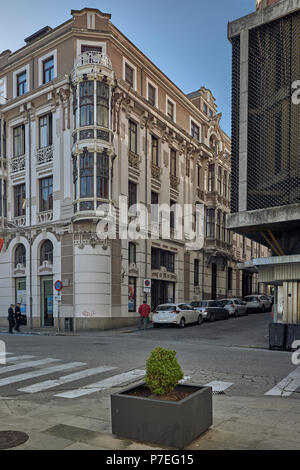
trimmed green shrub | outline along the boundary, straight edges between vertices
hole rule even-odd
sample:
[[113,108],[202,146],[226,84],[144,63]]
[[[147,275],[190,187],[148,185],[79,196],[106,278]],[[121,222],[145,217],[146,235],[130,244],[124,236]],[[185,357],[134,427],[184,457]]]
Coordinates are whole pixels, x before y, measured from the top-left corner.
[[174,390],[179,381],[184,377],[182,370],[176,358],[176,351],[166,349],[161,347],[158,347],[152,351],[146,365],[146,377],[145,382],[153,394],[158,395],[164,395]]

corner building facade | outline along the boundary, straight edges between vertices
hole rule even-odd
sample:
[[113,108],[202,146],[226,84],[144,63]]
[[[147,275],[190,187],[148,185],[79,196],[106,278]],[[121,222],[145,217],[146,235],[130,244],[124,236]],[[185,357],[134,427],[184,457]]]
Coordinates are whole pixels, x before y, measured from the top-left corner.
[[[72,18],[54,29],[46,27],[26,39],[26,46],[13,53],[8,50],[0,53],[0,220],[4,243],[0,258],[0,323],[6,324],[6,311],[10,303],[21,302],[23,313],[32,320],[33,327],[58,326],[58,305],[52,286],[57,279],[63,283],[59,315],[61,328],[71,320],[75,329],[104,329],[136,323],[137,309],[144,297],[144,278],[150,278],[153,286],[147,300],[154,306],[165,301],[188,301],[204,298],[220,298],[258,292],[257,277],[250,272],[245,276],[237,267],[237,263],[268,251],[260,245],[238,235],[230,235],[225,226],[225,218],[230,206],[231,142],[219,125],[220,117],[212,92],[204,87],[186,96],[110,22],[110,15],[92,8],[71,11]],[[140,202],[150,209],[151,204],[192,204],[195,209],[197,203],[205,204],[205,244],[202,250],[187,252],[183,241],[174,239],[171,219],[171,238],[165,241],[161,238],[131,241],[126,239],[102,240],[96,234],[99,204],[112,204],[118,214],[120,196],[128,197],[128,206]],[[134,220],[134,213],[129,213],[128,222]]]

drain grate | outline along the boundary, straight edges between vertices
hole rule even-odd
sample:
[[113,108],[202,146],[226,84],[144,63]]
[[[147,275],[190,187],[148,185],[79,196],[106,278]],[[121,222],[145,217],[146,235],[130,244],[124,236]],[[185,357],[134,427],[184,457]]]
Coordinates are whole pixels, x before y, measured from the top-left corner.
[[17,431],[0,431],[0,450],[10,449],[11,448],[16,447],[25,443],[29,438],[29,437],[26,433]]

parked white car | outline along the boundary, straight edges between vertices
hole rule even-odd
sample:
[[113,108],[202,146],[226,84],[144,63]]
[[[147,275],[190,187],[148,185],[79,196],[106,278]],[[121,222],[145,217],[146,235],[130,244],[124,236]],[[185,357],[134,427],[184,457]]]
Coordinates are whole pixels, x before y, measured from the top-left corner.
[[230,317],[237,317],[243,315],[247,315],[247,303],[236,298],[232,298],[228,299],[222,299],[221,301],[223,304],[225,309],[228,310]]
[[161,325],[174,325],[179,327],[184,328],[186,324],[192,323],[196,323],[201,324],[203,320],[201,313],[193,309],[191,305],[184,303],[171,303],[167,304],[163,304],[158,306],[152,315],[152,322],[154,327],[158,327]]
[[248,296],[245,296],[243,299],[247,304],[248,313],[256,311],[264,313],[268,310],[270,310],[272,306],[272,302],[264,295],[252,295]]

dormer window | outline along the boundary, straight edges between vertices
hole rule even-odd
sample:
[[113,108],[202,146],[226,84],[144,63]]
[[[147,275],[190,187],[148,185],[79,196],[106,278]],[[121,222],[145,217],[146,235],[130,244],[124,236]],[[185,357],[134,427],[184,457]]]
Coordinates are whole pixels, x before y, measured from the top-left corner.
[[17,75],[17,95],[18,97],[24,95],[27,91],[27,73],[28,72],[24,71]]

